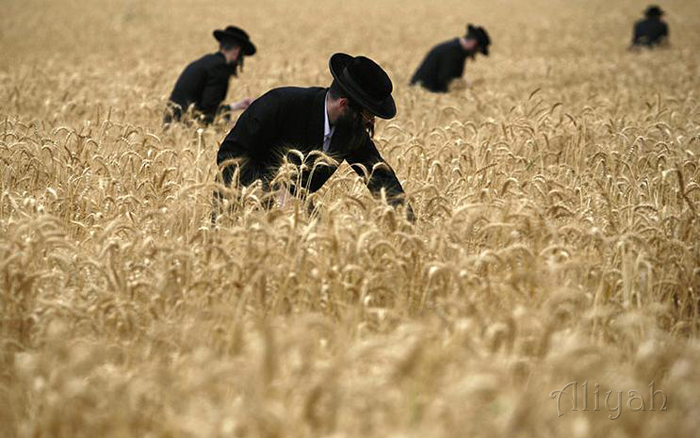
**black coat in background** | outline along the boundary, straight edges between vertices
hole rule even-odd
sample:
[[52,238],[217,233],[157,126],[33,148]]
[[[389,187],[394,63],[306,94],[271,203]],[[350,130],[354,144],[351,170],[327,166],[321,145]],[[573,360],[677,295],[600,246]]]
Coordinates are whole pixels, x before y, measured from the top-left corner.
[[[190,105],[194,104],[196,110],[203,113],[205,123],[211,123],[216,115],[221,103],[226,97],[229,84],[229,78],[236,73],[235,67],[229,65],[221,51],[213,54],[206,55],[188,65],[181,74],[176,83],[170,97],[170,101],[175,105],[171,109],[173,119],[179,120],[182,112],[186,111]],[[166,122],[169,121],[166,115]]]
[[412,85],[418,83],[428,90],[434,92],[447,92],[449,84],[453,79],[462,77],[464,70],[464,65],[466,60],[471,54],[464,50],[458,38],[437,45],[431,49],[415,73],[411,80]]
[[[247,186],[259,178],[266,185],[272,179],[282,163],[284,155],[291,149],[299,150],[306,156],[313,151],[322,151],[325,114],[325,100],[328,89],[316,87],[310,88],[285,87],[271,90],[254,101],[242,114],[236,124],[223,141],[218,152],[217,161],[219,165],[230,159],[235,159],[240,162],[240,183]],[[327,153],[340,163],[345,159],[362,178],[365,174],[358,165],[363,165],[372,176],[365,182],[375,197],[384,188],[389,202],[394,205],[403,203],[403,189],[391,167],[384,161],[370,137],[366,134],[362,146],[352,151],[339,150],[340,137],[336,129]],[[310,168],[302,173],[302,185],[312,193],[320,189],[336,170],[336,166],[318,166],[311,175],[315,158],[310,157],[305,164]],[[235,167],[228,166],[223,170],[224,184],[230,185]],[[298,165],[300,161],[295,163],[294,156],[289,154],[290,161]],[[378,162],[384,166],[373,169]]]
[[636,46],[654,46],[659,44],[666,38],[668,37],[668,25],[658,17],[650,17],[648,18],[637,21],[634,26],[633,45]]

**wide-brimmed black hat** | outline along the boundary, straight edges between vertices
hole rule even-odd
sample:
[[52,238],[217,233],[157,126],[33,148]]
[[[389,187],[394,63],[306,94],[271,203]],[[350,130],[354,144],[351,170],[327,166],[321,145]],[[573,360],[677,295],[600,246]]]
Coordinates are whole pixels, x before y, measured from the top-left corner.
[[243,50],[243,53],[247,56],[253,56],[256,52],[256,47],[250,40],[249,35],[243,30],[235,26],[229,26],[222,30],[215,30],[213,33],[214,37],[220,42],[234,42],[240,44]]
[[330,58],[329,65],[332,76],[352,100],[378,117],[385,119],[392,119],[396,114],[396,106],[392,96],[393,86],[391,80],[385,71],[376,63],[367,57],[361,56],[354,57],[344,53],[336,53]]
[[645,11],[645,16],[648,17],[659,17],[663,15],[664,13],[662,9],[659,6],[655,5],[650,5]]
[[489,49],[488,47],[491,43],[491,41],[488,34],[484,28],[480,26],[475,26],[471,24],[467,24],[467,33],[466,38],[471,38],[476,40],[478,44],[479,50],[487,57],[489,53]]

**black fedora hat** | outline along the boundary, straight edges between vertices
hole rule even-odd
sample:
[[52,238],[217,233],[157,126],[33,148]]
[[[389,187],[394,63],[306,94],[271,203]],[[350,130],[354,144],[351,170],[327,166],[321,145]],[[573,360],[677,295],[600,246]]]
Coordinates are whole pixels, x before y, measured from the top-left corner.
[[392,96],[393,86],[391,80],[385,71],[376,63],[367,57],[361,56],[354,57],[344,53],[336,53],[330,57],[329,66],[332,76],[352,100],[378,117],[385,119],[392,119],[396,114],[396,106]]
[[659,6],[655,5],[650,5],[645,11],[645,16],[650,17],[659,17],[665,14],[663,11]]
[[477,41],[479,49],[486,57],[489,53],[489,49],[488,47],[491,43],[490,37],[484,28],[480,26],[475,26],[471,24],[467,24],[467,33],[466,37],[474,39]]
[[213,34],[217,41],[222,42],[232,41],[238,43],[242,46],[243,52],[246,56],[253,56],[256,52],[256,47],[250,40],[249,35],[244,31],[238,27],[234,26],[229,26],[222,30],[215,30]]

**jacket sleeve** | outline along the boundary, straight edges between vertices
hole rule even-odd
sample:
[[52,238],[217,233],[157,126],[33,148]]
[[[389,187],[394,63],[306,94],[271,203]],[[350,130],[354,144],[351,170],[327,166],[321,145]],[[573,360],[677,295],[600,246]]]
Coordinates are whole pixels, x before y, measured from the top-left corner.
[[226,65],[217,65],[207,70],[206,83],[202,94],[202,98],[198,109],[204,114],[206,123],[213,122],[220,104],[225,100],[228,89],[229,79],[229,73]]
[[[363,147],[346,158],[347,162],[358,175],[365,180],[366,185],[375,198],[380,196],[381,190],[384,189],[388,202],[393,206],[401,205],[405,204],[405,193],[394,171],[389,165],[381,156],[372,140],[367,136]],[[412,217],[412,211],[410,205],[406,208],[409,210],[409,217]]]
[[[255,100],[241,115],[234,126],[221,144],[217,156],[217,164],[222,165],[225,161],[236,158],[246,158],[254,162],[260,157],[265,155],[274,138],[280,105],[279,101],[272,92],[268,93]],[[230,165],[223,169],[224,184],[230,184],[234,169]]]

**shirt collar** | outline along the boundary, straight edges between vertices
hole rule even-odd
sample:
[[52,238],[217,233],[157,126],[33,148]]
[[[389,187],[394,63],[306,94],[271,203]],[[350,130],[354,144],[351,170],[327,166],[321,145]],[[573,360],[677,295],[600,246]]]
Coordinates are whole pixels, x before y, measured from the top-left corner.
[[332,136],[335,128],[335,126],[331,127],[330,125],[328,113],[328,94],[326,94],[326,96],[324,100],[324,139],[330,136]]

